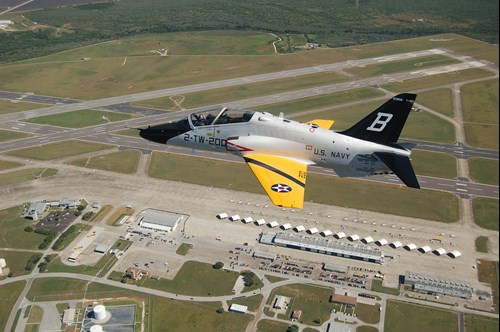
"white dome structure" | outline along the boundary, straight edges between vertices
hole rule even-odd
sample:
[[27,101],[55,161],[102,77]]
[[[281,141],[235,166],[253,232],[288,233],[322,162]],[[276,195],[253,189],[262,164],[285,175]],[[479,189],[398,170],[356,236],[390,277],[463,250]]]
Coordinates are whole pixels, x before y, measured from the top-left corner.
[[6,260],[4,258],[0,258],[0,269],[3,268],[7,267],[6,266]]
[[93,325],[92,327],[91,325],[90,332],[102,332],[104,331],[101,325]]
[[[93,311],[94,315],[94,318],[97,320],[104,320],[106,317],[106,309],[104,305],[99,305],[95,306]],[[94,332],[93,330],[92,332]]]

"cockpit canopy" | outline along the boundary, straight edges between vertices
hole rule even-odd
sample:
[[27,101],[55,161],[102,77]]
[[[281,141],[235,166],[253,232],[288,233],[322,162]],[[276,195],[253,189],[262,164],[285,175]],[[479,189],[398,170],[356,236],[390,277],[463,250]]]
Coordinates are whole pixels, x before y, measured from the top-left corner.
[[242,109],[238,108],[218,107],[213,107],[215,108],[207,109],[191,113],[188,117],[188,120],[192,128],[193,127],[197,127],[213,125],[218,125],[239,123],[246,122],[250,121],[255,112],[250,110]]

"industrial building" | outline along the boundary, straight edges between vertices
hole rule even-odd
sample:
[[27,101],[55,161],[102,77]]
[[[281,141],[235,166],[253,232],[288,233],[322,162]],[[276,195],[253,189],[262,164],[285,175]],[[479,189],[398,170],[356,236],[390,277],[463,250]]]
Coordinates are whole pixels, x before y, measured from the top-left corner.
[[380,248],[367,246],[362,244],[357,244],[344,242],[331,239],[310,236],[293,233],[279,232],[275,234],[271,233],[263,233],[260,239],[260,243],[280,246],[308,251],[364,261],[382,264],[384,256]]
[[247,306],[236,304],[233,303],[229,308],[229,311],[240,313],[246,314],[245,313],[247,312],[248,308]]
[[174,232],[179,223],[184,219],[183,215],[171,212],[164,211],[152,209],[146,209],[139,217],[139,225],[144,228],[161,231],[170,232]]
[[406,272],[404,279],[404,285],[410,285],[414,291],[422,292],[427,294],[436,295],[444,295],[466,299],[472,299],[473,290],[471,286],[468,282],[449,279],[436,276],[428,275],[415,272]]

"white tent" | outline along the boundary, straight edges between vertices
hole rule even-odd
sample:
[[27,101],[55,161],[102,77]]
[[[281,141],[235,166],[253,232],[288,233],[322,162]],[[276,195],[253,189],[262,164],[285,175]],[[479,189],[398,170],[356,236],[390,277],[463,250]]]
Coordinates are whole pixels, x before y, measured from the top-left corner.
[[233,215],[230,217],[229,218],[230,221],[235,221],[240,220],[240,216],[238,215]]
[[354,235],[350,235],[350,236],[346,238],[351,241],[356,241],[360,239],[359,235],[357,234],[352,234]]
[[436,249],[432,252],[435,254],[439,256],[446,254],[447,251],[443,248],[440,248]]
[[431,251],[432,250],[429,246],[425,245],[427,246],[423,246],[420,248],[418,250],[423,253],[427,253]]
[[263,219],[258,219],[257,221],[256,219],[256,224],[259,226],[261,226],[265,224],[267,222]]
[[269,223],[268,226],[272,228],[278,227],[279,225],[279,223],[277,221],[273,221]]
[[417,248],[417,246],[413,243],[408,243],[410,244],[406,244],[404,247],[406,250],[411,251]]
[[388,244],[388,241],[384,238],[381,239],[376,241],[375,243],[380,246],[383,246]]
[[297,226],[293,229],[297,232],[300,232],[305,230],[305,227],[302,225],[298,225],[300,226]]
[[254,220],[250,217],[246,217],[244,218],[243,218],[242,222],[246,224],[250,223]]
[[291,225],[290,223],[286,223],[282,225],[281,226],[281,227],[283,230],[287,230],[293,227]]
[[395,241],[391,243],[390,242],[390,246],[395,249],[401,247],[402,245],[403,244],[399,241]]
[[366,236],[368,237],[363,238],[361,241],[367,244],[372,242],[375,240],[370,236]]
[[346,234],[343,232],[339,232],[334,235],[334,236],[339,239],[346,237]]
[[325,237],[330,236],[333,234],[330,230],[325,230],[319,233],[321,234],[321,235]]
[[315,227],[311,227],[313,228],[308,229],[308,231],[310,234],[314,234],[318,233],[318,229]]
[[221,213],[216,216],[218,219],[223,219],[228,218],[228,214],[224,212],[225,213]]
[[454,250],[449,253],[449,254],[452,258],[456,258],[461,256],[462,255],[458,250]]

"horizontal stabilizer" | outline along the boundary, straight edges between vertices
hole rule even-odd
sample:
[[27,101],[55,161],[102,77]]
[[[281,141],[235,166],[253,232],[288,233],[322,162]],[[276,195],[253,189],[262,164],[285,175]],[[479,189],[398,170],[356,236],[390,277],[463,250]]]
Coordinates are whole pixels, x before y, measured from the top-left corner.
[[410,161],[408,157],[404,156],[397,155],[392,153],[388,153],[376,152],[375,155],[381,159],[391,170],[395,174],[396,174],[403,183],[409,187],[416,188],[420,188],[420,186],[417,179]]
[[306,122],[309,124],[315,125],[319,127],[327,130],[331,128],[335,121],[333,120],[332,120],[317,119]]

